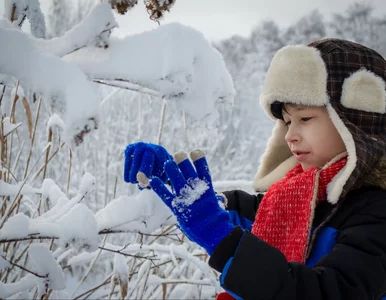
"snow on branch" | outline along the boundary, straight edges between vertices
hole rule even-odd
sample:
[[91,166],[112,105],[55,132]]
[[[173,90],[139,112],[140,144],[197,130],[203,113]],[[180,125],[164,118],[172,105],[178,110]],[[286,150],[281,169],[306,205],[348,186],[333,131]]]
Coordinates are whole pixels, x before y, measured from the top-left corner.
[[[190,251],[188,251],[185,244],[179,245],[172,244],[170,245],[165,245],[154,243],[151,245],[138,244],[134,244],[122,246],[114,245],[110,243],[107,243],[104,248],[109,251],[103,252],[103,256],[111,256],[119,254],[124,255],[122,256],[129,255],[129,256],[136,255],[137,257],[142,253],[157,253],[161,257],[166,254],[169,260],[172,256],[175,261],[174,256],[188,261],[193,264],[203,272],[209,280],[214,286],[218,287],[218,283],[216,277],[214,273],[209,266],[209,265],[197,257]],[[73,257],[68,261],[69,265],[75,266],[92,260],[97,254],[98,256],[98,251],[90,253],[82,253],[78,255]],[[151,261],[150,258],[146,260]]]
[[159,97],[177,101],[178,105],[184,110],[197,119],[216,112],[214,107],[217,101],[232,103],[235,93],[231,76],[227,70],[221,54],[207,41],[201,33],[189,27],[175,23],[161,26],[154,30],[120,39],[111,37],[109,49],[105,49],[94,47],[86,47],[64,57],[65,61],[76,63],[91,80],[112,85],[119,83],[124,88],[125,84],[139,86]]
[[97,222],[98,230],[100,233],[119,232],[131,232],[152,233],[157,229],[165,225],[175,224],[176,220],[172,213],[163,203],[154,192],[155,191],[146,189],[134,196],[122,196],[110,202],[107,206],[96,213],[95,217]]
[[43,95],[50,103],[54,110],[63,114],[62,119],[66,125],[64,135],[66,140],[73,141],[77,143],[81,142],[85,133],[87,133],[97,127],[99,106],[98,96],[95,90],[82,72],[75,66],[62,61],[58,58],[38,50],[33,44],[27,35],[15,29],[6,29],[0,28],[0,41],[2,41],[2,50],[0,56],[0,68],[4,74],[20,79],[24,84],[39,94]]
[[9,284],[0,283],[0,298],[6,298],[20,292],[30,289],[34,287],[38,287],[39,298],[48,293],[48,289],[61,290],[65,288],[65,284],[64,275],[62,269],[54,258],[51,252],[43,244],[34,244],[29,247],[28,255],[29,254],[30,267],[26,268],[16,264],[12,263],[15,267],[16,266],[29,274],[15,283],[7,283]]
[[32,219],[21,213],[15,215],[6,220],[6,216],[1,220],[0,243],[6,243],[12,241],[16,241],[38,239],[59,239],[59,242],[65,249],[70,245],[77,250],[95,251],[98,247],[98,238],[97,223],[94,215],[86,205],[80,202],[94,189],[95,179],[90,174],[86,173],[83,178],[77,195],[70,200],[63,194],[53,181],[48,179],[44,181],[42,189],[42,199],[56,204],[52,208],[42,215]]
[[44,51],[60,57],[80,49],[87,46],[93,46],[105,48],[109,44],[108,40],[112,29],[118,26],[115,20],[110,7],[107,3],[100,3],[102,4],[95,5],[88,15],[78,24],[72,28],[62,36],[48,40],[34,39],[33,41],[36,47]]
[[45,38],[46,28],[45,19],[40,7],[40,3],[39,0],[5,0],[3,18],[7,19],[17,26],[21,26],[26,18],[28,18],[30,25],[32,35],[38,38]]

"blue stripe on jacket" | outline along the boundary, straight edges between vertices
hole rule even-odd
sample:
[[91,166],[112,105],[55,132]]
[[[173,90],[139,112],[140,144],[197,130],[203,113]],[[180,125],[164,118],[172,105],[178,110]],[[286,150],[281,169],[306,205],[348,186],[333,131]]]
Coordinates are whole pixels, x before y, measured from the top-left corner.
[[[306,262],[306,265],[312,268],[322,257],[331,252],[336,243],[337,230],[333,228],[329,227],[324,227],[319,232],[311,253]],[[312,230],[312,234],[313,232],[315,228],[313,228]]]
[[229,210],[228,213],[229,211],[230,222],[235,226],[239,226],[243,229],[246,230],[251,231],[253,222],[247,218],[240,216],[237,212],[233,210]]

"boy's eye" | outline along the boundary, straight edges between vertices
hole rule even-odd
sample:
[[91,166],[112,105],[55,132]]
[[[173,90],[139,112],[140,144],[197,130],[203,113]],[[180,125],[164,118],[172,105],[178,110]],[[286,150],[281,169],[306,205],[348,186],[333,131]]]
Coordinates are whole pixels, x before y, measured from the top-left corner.
[[[312,117],[304,117],[300,119],[302,122],[306,122],[312,119]],[[286,122],[284,119],[285,125],[286,127],[287,125],[287,127],[291,125],[291,121],[290,120]]]
[[305,118],[301,118],[301,122],[302,121],[306,122],[312,119],[312,117],[303,117]]

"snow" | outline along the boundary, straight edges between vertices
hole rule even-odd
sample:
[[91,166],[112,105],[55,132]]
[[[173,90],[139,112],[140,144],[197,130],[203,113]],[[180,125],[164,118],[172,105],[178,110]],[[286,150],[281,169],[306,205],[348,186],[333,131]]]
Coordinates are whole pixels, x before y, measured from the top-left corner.
[[116,253],[114,256],[114,274],[116,274],[118,278],[123,281],[127,280],[129,276],[129,269],[125,260],[125,258],[123,255]]
[[[114,245],[110,243],[106,243],[105,248],[114,251],[119,251],[124,254],[130,254],[132,255],[140,253],[149,252],[153,251],[159,254],[164,254],[171,255],[170,245],[165,245],[154,243],[150,245],[140,244],[132,244],[124,246],[118,245]],[[203,261],[198,258],[188,251],[185,244],[180,245],[173,245],[172,253],[177,257],[182,258],[191,262],[203,272],[209,280],[217,286],[216,278],[211,268]],[[68,262],[69,265],[75,266],[82,263],[90,261],[99,253],[96,251],[92,253],[83,253],[73,257]],[[111,256],[116,253],[110,252],[103,252],[102,256]]]
[[78,24],[72,28],[62,36],[48,40],[44,40],[32,39],[35,46],[41,50],[52,54],[59,57],[63,56],[86,46],[101,46],[103,47],[108,44],[108,37],[103,33],[107,33],[113,29],[113,28],[118,26],[114,18],[114,16],[108,3],[101,3],[96,5],[95,5],[88,15]]
[[36,188],[32,188],[31,186],[26,184],[22,187],[23,183],[22,182],[15,184],[10,184],[0,180],[0,196],[15,196],[20,192],[21,195],[28,195],[37,194],[41,192],[41,190]]
[[144,189],[134,196],[121,196],[107,204],[106,207],[97,212],[95,216],[98,225],[98,231],[106,231],[110,230],[134,232],[150,233],[164,225],[176,223],[176,219],[168,208],[152,190]]
[[[37,219],[31,219],[21,213],[11,216],[5,223],[0,233],[0,239],[4,240],[13,239],[20,239],[27,238],[31,236],[57,238],[62,246],[65,247],[71,246],[78,251],[82,250],[91,251],[95,251],[98,247],[98,232],[95,218],[92,212],[83,204],[77,204],[67,213],[54,222]],[[78,229],[82,227],[82,231]]]
[[[63,120],[66,125],[64,135],[66,139],[71,140],[83,130],[91,130],[95,128],[98,121],[99,101],[95,90],[82,72],[74,65],[63,62],[58,58],[38,50],[31,42],[29,37],[25,34],[15,29],[6,29],[0,28],[0,40],[8,42],[2,44],[2,52],[0,56],[0,68],[2,72],[20,79],[29,87],[34,89],[38,94],[42,94],[45,98],[50,101],[57,111],[64,111]],[[36,76],[36,70],[39,70],[39,76]]]
[[26,12],[28,5],[28,0],[5,0],[4,3],[4,7],[3,18],[6,19],[10,19],[10,18],[12,14],[13,7],[15,6],[15,11],[13,17],[15,21],[14,22],[16,25],[20,19],[22,14]]
[[90,174],[91,173],[86,172],[83,177],[79,189],[78,193],[83,195],[91,192],[95,189],[95,183],[96,181],[95,177]]
[[5,223],[0,233],[0,239],[22,239],[32,236],[57,238],[63,247],[70,245],[77,251],[84,250],[89,251],[93,251],[97,249],[99,244],[98,237],[97,222],[94,215],[88,207],[84,204],[80,203],[92,189],[96,179],[87,172],[83,177],[78,194],[70,201],[52,180],[47,179],[43,182],[42,193],[42,199],[47,199],[55,205],[48,211],[36,218],[32,219],[20,213],[10,217]]
[[105,80],[125,82],[147,88],[151,90],[160,97],[175,101],[184,110],[195,118],[199,119],[209,115],[213,117],[217,116],[215,105],[217,101],[232,103],[235,93],[231,77],[227,70],[221,55],[204,37],[200,32],[177,23],[160,26],[154,30],[120,39],[111,37],[108,49],[87,47],[68,55],[62,58],[66,61],[76,63],[91,80]]
[[38,38],[44,38],[46,34],[46,25],[44,16],[40,8],[40,4],[39,0],[28,0],[28,8],[26,14],[28,19],[30,23],[31,33],[34,36]]
[[60,130],[64,131],[65,129],[65,125],[63,121],[57,114],[53,114],[49,119],[47,125],[47,134],[50,129],[52,130],[54,127],[58,127]]
[[68,201],[67,197],[66,196],[60,189],[54,181],[50,179],[45,179],[43,182],[41,190],[42,194],[42,199],[46,200],[47,198],[54,207],[57,204],[59,200],[63,198],[67,200]]
[[0,271],[2,271],[10,267],[10,266],[9,262],[5,260],[1,255],[0,257]]
[[22,238],[28,235],[29,231],[29,218],[23,214],[19,213],[15,215],[10,217],[7,221],[2,228],[0,232],[0,239],[15,238],[15,239],[20,238]]
[[60,241],[63,246],[70,245],[76,249],[84,249],[87,251],[95,251],[98,247],[98,237],[97,224],[94,215],[88,207],[81,203],[76,205],[66,214],[61,217],[55,224],[59,225],[61,229],[60,236]]
[[30,289],[34,287],[38,284],[38,278],[31,274],[28,274],[15,283],[10,283],[3,284],[5,283],[0,282],[0,296],[2,299],[7,298],[13,295],[22,291]]
[[3,120],[3,135],[6,136],[15,130],[23,124],[21,123],[19,123],[15,124],[10,122],[10,117],[5,117]]
[[194,181],[186,185],[181,189],[180,194],[179,196],[175,198],[172,202],[172,206],[181,210],[179,211],[182,212],[187,208],[185,207],[190,206],[202,196],[209,188],[209,187],[205,181],[199,179],[195,179]]
[[114,274],[114,278],[119,280],[120,290],[120,298],[126,298],[127,289],[129,280],[129,269],[124,256],[120,254],[115,254],[114,257],[114,271],[113,269]]
[[32,269],[37,273],[44,276],[48,276],[48,288],[51,288],[55,290],[60,290],[65,288],[64,274],[61,268],[52,255],[51,251],[44,245],[40,244],[32,244],[29,249],[28,254],[29,252],[29,257],[33,265]]
[[69,200],[52,181],[45,182],[43,193],[51,202],[56,203],[50,210],[39,216],[36,220],[48,222],[54,222],[58,220],[62,216],[68,213],[75,205],[79,203],[92,191],[93,187],[94,178],[87,172],[83,177],[80,186],[80,188],[76,196]]

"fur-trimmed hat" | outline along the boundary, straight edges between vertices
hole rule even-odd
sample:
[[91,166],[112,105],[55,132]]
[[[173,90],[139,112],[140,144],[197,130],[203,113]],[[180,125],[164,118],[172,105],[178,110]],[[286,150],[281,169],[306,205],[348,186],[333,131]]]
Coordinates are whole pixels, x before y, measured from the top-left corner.
[[287,131],[283,121],[277,118],[271,109],[273,104],[277,102],[299,104],[311,106],[324,106],[342,138],[348,153],[348,161],[346,165],[327,187],[327,199],[330,203],[334,204],[349,191],[360,186],[364,178],[386,153],[386,93],[385,89],[386,75],[386,62],[382,56],[375,51],[359,44],[348,41],[336,39],[326,39],[311,43],[307,46],[303,45],[287,46],[279,50],[274,57],[267,72],[263,90],[260,99],[261,105],[270,117],[277,120],[254,180],[254,187],[256,191],[265,191],[275,182],[280,179],[298,163],[289,148],[284,138]]

